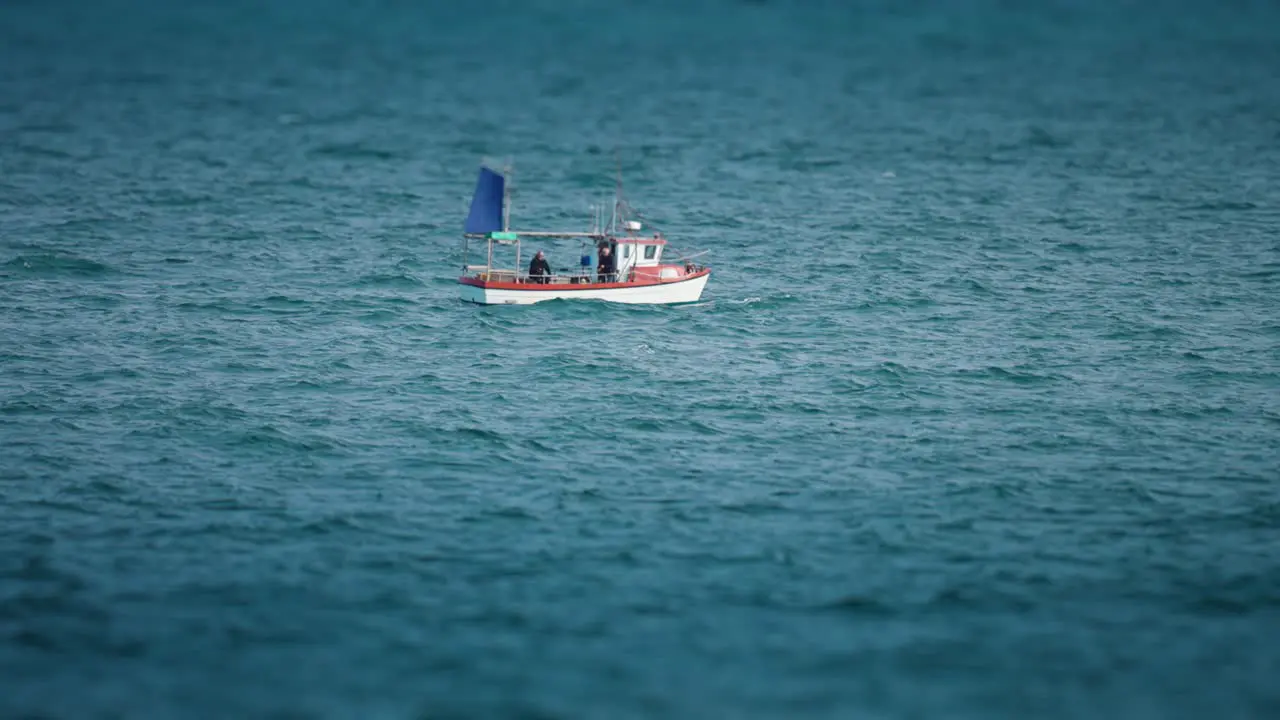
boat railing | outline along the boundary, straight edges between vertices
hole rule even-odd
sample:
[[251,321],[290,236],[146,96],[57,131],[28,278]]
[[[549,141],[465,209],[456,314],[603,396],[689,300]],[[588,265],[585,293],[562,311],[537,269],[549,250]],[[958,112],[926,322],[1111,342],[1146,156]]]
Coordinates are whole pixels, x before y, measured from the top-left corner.
[[[599,282],[594,270],[586,268],[561,268],[549,275],[531,276],[528,272],[521,270],[494,268],[484,265],[466,266],[466,274],[484,281],[524,284],[552,285],[575,284],[589,284]],[[705,267],[695,263],[685,263],[686,276],[701,272]],[[617,279],[612,282],[631,282],[636,280],[635,270],[633,268],[626,278]],[[678,280],[683,278],[670,278],[665,281]],[[660,278],[647,278],[651,281]]]
[[483,280],[498,282],[511,282],[523,284],[581,284],[598,282],[596,274],[593,270],[581,270],[562,268],[549,275],[531,276],[528,272],[509,269],[493,268],[483,265],[466,267],[466,275]]
[[532,276],[525,272],[519,273],[515,281],[524,284],[547,284],[551,285],[562,284],[586,284],[598,282],[596,275],[593,271],[585,270],[577,270],[566,268],[562,268],[550,275]]

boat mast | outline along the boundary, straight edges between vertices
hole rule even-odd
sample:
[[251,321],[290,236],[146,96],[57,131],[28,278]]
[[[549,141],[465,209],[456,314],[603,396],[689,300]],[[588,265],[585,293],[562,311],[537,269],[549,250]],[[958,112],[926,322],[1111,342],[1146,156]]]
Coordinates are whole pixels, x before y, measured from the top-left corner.
[[509,231],[510,197],[510,180],[512,173],[510,161],[504,165],[503,202],[503,215],[502,219],[503,227],[503,232]]
[[622,169],[620,160],[620,156],[615,149],[616,174],[613,233],[617,233],[618,220],[620,219],[620,215],[622,198]]
[[[503,200],[503,210],[502,223],[503,233],[508,233],[510,229],[509,219],[511,202],[510,181],[512,173],[512,166],[509,158],[504,165]],[[521,244],[519,236],[514,238],[515,252],[515,265],[514,272],[518,278],[521,266]]]

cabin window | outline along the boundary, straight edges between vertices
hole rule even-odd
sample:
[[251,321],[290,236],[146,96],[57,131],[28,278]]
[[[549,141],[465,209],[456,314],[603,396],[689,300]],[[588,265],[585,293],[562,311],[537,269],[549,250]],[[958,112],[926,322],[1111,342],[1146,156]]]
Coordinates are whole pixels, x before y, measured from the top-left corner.
[[644,258],[647,260],[652,259],[656,256],[657,246],[655,245],[646,245],[644,252]]
[[622,254],[624,258],[629,258],[631,253],[631,245],[624,245],[623,248]]

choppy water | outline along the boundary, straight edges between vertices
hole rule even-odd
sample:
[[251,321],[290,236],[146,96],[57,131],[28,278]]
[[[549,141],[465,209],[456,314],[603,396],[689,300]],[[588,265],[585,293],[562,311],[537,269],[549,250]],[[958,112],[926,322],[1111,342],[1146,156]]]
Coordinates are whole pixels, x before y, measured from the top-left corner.
[[[0,5],[0,717],[988,717],[1261,718],[1280,714],[1280,23],[1273,3],[959,2],[500,2],[486,6],[399,2],[113,2]],[[521,224],[579,229],[611,183],[616,148],[633,204],[715,268],[702,304],[677,308],[555,303],[526,308],[477,308],[456,301],[459,232],[479,160],[513,156]],[[554,264],[572,264],[576,247],[547,245]]]

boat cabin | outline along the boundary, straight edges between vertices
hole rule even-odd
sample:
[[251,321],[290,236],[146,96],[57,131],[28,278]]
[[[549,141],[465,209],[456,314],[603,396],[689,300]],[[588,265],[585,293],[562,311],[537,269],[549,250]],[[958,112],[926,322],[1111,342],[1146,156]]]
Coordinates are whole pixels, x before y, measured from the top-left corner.
[[[617,268],[619,277],[637,280],[647,280],[680,277],[683,273],[677,265],[665,269],[662,264],[663,252],[667,243],[659,232],[647,237],[631,234],[611,239],[611,251],[617,259]],[[626,229],[631,233],[636,233],[642,228],[639,222],[629,222]]]

